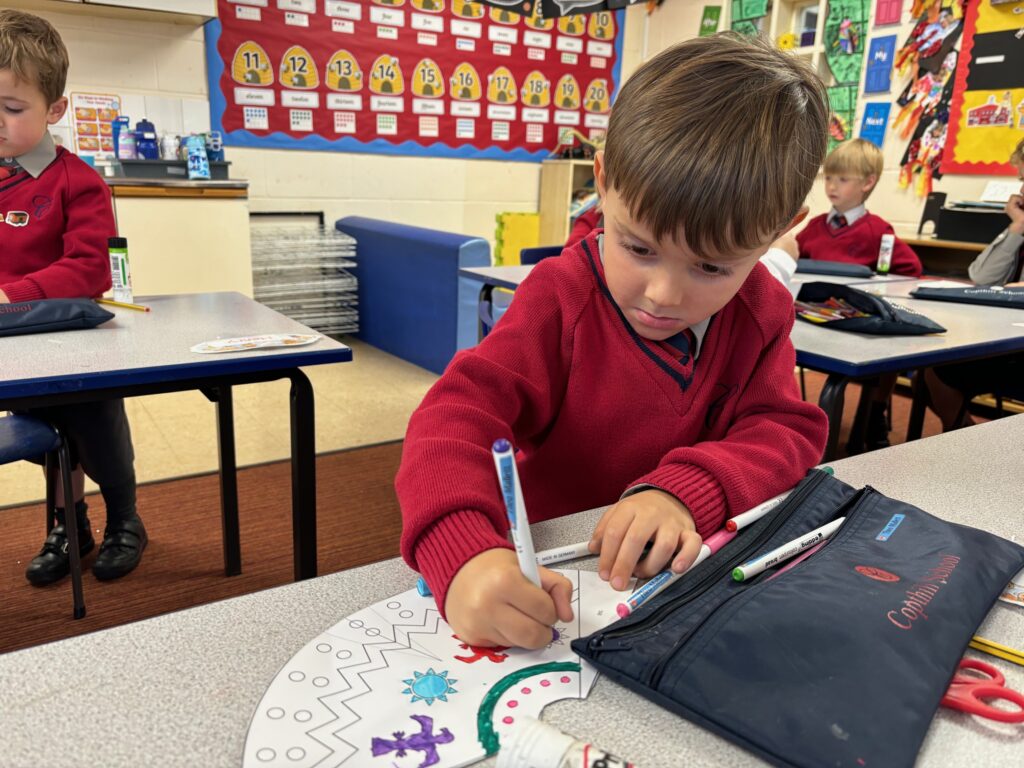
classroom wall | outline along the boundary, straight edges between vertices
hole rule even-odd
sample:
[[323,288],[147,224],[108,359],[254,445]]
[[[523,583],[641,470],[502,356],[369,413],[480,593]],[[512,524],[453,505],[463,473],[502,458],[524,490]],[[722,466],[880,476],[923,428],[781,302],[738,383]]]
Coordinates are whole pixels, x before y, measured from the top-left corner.
[[[479,236],[493,242],[498,212],[538,210],[540,163],[397,157],[377,155],[227,147],[225,158],[231,162],[231,176],[250,181],[250,211],[324,210],[328,222],[347,215],[362,215]],[[72,59],[67,91],[115,93],[125,96],[125,112],[134,120],[144,115],[155,121],[158,130],[200,131],[209,129],[209,111],[202,28],[192,23],[176,23],[173,16],[148,14],[125,18],[94,15],[48,0],[11,0],[4,4],[27,9],[48,19],[61,33]]]
[[[627,28],[637,40],[637,44],[626,49],[624,65],[631,73],[643,61],[674,44],[696,36],[705,3],[689,2],[682,0],[667,0],[649,18],[643,5],[631,7],[628,11]],[[894,135],[890,127],[884,143],[885,171],[868,203],[868,209],[889,220],[898,231],[916,231],[923,207],[923,199],[916,196],[912,189],[903,190],[898,187],[899,164],[908,142]],[[986,183],[997,177],[947,174],[934,182],[934,190],[946,192],[950,201],[979,199]],[[897,35],[897,46],[901,46],[913,27],[909,12],[911,2],[904,0],[903,23],[875,29],[873,25],[875,3],[871,3],[868,44],[872,35]],[[888,94],[869,94],[866,100],[863,94],[863,74],[853,135],[859,135],[865,100],[893,102],[908,82],[894,73],[892,92]],[[827,211],[830,207],[823,189],[823,180],[819,175],[808,201],[812,216]],[[895,116],[897,109],[894,105],[890,119]]]

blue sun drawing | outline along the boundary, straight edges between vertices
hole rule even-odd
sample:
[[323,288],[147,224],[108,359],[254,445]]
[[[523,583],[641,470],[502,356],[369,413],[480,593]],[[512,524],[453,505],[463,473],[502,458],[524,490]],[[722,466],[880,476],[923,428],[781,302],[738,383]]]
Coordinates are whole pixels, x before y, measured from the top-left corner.
[[404,689],[401,693],[412,695],[411,702],[414,703],[421,700],[426,702],[429,707],[436,700],[447,702],[447,695],[457,693],[453,685],[458,680],[448,678],[448,671],[435,672],[431,667],[424,673],[414,671],[414,678],[402,680],[409,687]]

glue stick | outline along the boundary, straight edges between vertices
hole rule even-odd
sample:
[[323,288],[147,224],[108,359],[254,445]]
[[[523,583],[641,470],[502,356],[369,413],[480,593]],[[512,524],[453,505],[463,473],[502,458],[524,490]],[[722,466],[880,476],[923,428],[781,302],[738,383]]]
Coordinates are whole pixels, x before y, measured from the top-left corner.
[[882,234],[876,271],[880,274],[886,274],[889,272],[894,246],[895,236],[892,234]]
[[120,237],[109,237],[108,242],[108,249],[110,261],[113,295],[115,302],[133,303],[133,296],[126,238]]
[[637,768],[634,764],[620,759],[591,744],[576,739],[534,718],[524,717],[519,725],[502,738],[502,745],[497,758],[497,768]]

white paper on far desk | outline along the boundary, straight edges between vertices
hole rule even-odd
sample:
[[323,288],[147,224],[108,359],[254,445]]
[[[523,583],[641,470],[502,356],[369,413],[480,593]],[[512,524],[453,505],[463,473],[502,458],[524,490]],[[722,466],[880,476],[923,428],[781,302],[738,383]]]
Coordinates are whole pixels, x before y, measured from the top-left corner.
[[1017,194],[1020,189],[1020,181],[1012,181],[994,180],[987,183],[981,197],[981,201],[988,202],[1006,203],[1013,194]]
[[245,767],[286,765],[307,768],[324,766],[406,768],[428,765],[438,768],[456,768],[482,760],[504,733],[525,716],[540,717],[543,706],[563,698],[586,698],[598,673],[571,650],[570,641],[598,630],[617,619],[616,607],[626,593],[615,591],[594,572],[559,569],[573,583],[573,622],[556,624],[558,637],[541,650],[478,648],[460,643],[440,616],[433,598],[424,598],[414,589],[381,601],[348,616],[305,645],[274,678],[258,706],[248,729],[243,761]]

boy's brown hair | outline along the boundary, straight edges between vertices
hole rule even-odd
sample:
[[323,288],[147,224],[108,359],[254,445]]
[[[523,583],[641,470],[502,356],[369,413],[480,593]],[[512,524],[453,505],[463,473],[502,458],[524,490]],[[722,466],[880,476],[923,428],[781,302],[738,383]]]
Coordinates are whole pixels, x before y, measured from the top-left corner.
[[829,111],[824,85],[808,66],[761,39],[748,39],[729,32],[712,36],[695,38],[671,47],[646,63],[625,83],[612,109],[604,154],[605,183],[619,194],[633,217],[644,224],[657,239],[682,239],[698,252],[756,248],[773,239],[801,209],[826,152]]
[[[874,175],[876,182],[881,176],[884,165],[884,158],[881,150],[873,143],[861,138],[856,138],[838,145],[826,158],[824,166],[824,173],[832,175],[846,175],[860,177],[866,179]],[[864,196],[869,196],[874,187]]]
[[0,10],[0,69],[10,69],[18,80],[35,84],[43,94],[49,106],[63,97],[69,63],[68,52],[59,34],[51,24],[38,16],[15,10]]
[[1017,145],[1011,154],[1009,161],[1011,164],[1018,165],[1024,163],[1024,138]]

